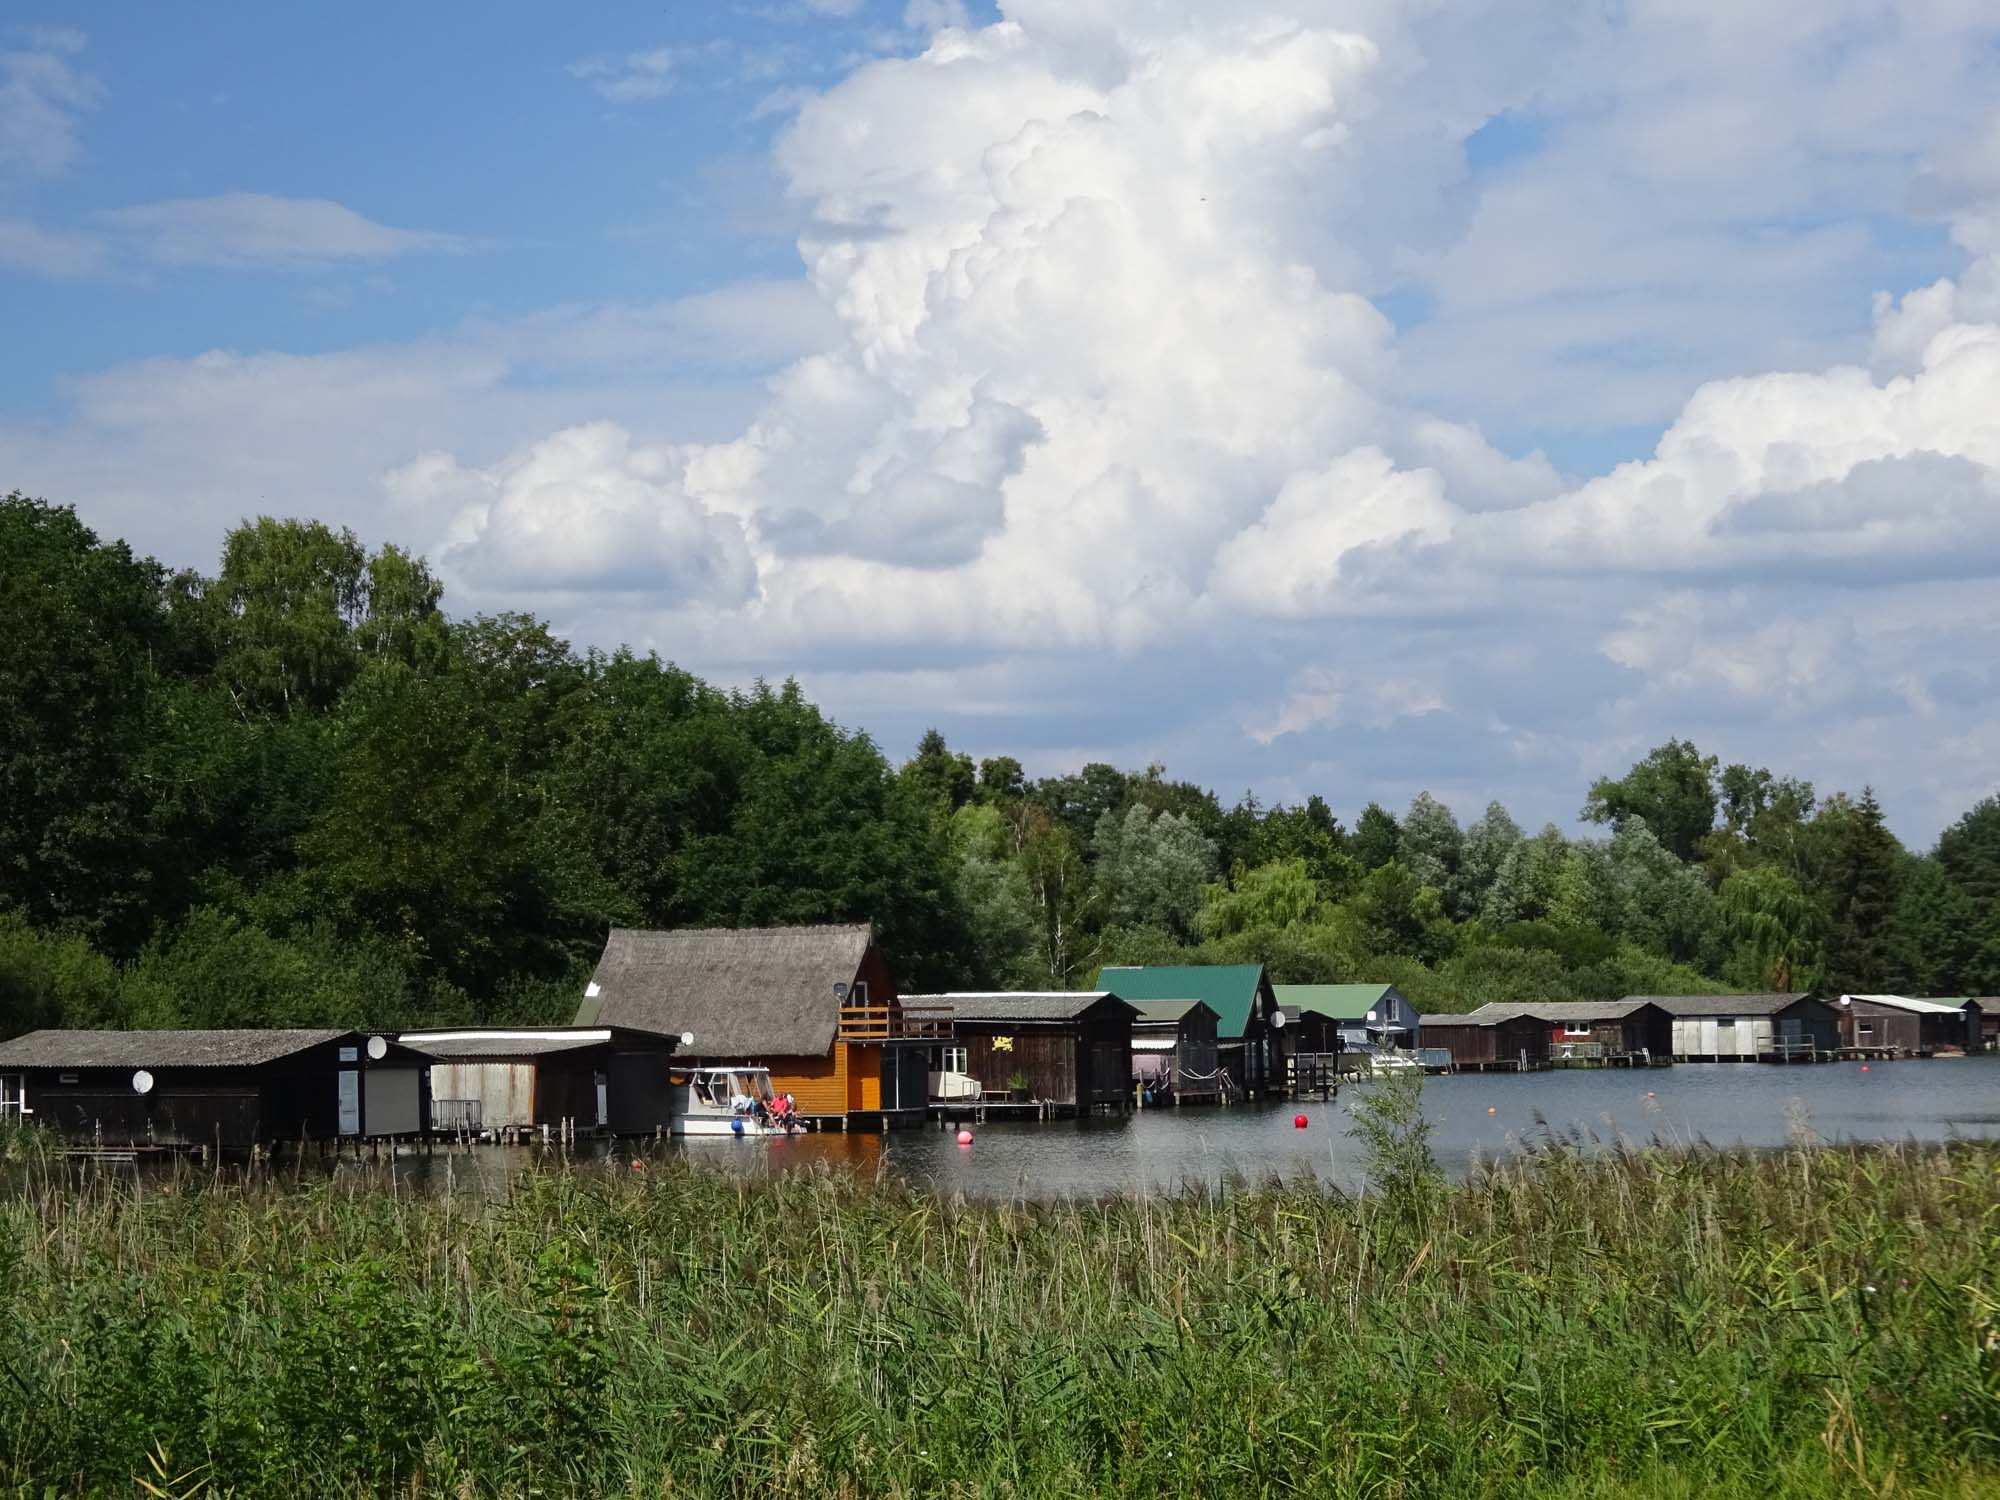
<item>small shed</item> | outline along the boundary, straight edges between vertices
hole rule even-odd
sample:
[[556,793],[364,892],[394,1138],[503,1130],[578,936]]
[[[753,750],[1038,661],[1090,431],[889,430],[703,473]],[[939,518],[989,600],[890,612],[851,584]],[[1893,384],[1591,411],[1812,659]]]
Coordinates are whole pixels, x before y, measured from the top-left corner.
[[104,1146],[247,1149],[307,1141],[328,1142],[427,1135],[430,1128],[428,1054],[386,1037],[335,1029],[35,1031],[0,1044],[0,1113]]
[[1627,996],[1626,1000],[1654,1002],[1672,1018],[1672,1054],[1676,1061],[1777,1061],[1812,1060],[1835,1053],[1841,1043],[1838,1009],[1804,991],[1745,995]]
[[1278,1002],[1263,965],[1112,966],[1099,970],[1097,987],[1130,1002],[1152,999],[1200,999],[1218,1015],[1218,1064],[1234,1090],[1258,1094],[1283,1082],[1279,1034],[1284,1024]]
[[1858,1049],[1887,1048],[1909,1054],[1932,1054],[1942,1051],[1977,1050],[1983,1037],[1977,1004],[1962,1000],[1933,1000],[1882,994],[1851,994],[1838,997],[1841,1044]]
[[1551,1022],[1522,1009],[1480,1018],[1475,1014],[1426,1014],[1419,1018],[1418,1041],[1425,1049],[1441,1049],[1449,1053],[1453,1069],[1463,1071],[1530,1069],[1546,1066],[1550,1053]]
[[914,1003],[949,1007],[957,1044],[965,1049],[965,1072],[980,1082],[983,1098],[1024,1091],[1029,1099],[1061,1113],[1087,1113],[1096,1106],[1127,1106],[1133,1099],[1132,1040],[1137,1010],[1114,993],[1095,992],[981,992],[912,997]]
[[476,1135],[561,1127],[619,1135],[654,1134],[671,1124],[670,1062],[678,1039],[629,1027],[455,1028],[403,1033],[401,1041],[439,1059],[431,1068],[431,1110],[434,1129]]
[[1468,1014],[1471,1020],[1498,1021],[1528,1015],[1549,1025],[1549,1055],[1554,1059],[1671,1061],[1673,1046],[1672,1018],[1656,1003],[1634,997],[1603,1001],[1546,1001],[1523,1003],[1489,1003]]
[[1138,1013],[1132,1036],[1134,1078],[1152,1095],[1152,1102],[1214,1101],[1221,1097],[1217,1061],[1217,1018],[1214,1011],[1200,999],[1130,1001]]

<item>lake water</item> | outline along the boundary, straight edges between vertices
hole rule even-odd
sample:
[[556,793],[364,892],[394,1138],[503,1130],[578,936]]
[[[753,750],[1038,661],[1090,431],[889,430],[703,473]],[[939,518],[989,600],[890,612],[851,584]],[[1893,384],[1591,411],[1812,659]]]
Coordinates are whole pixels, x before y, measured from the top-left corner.
[[[1575,1131],[1591,1142],[1781,1146],[1800,1122],[1830,1144],[2000,1138],[2000,1057],[1977,1058],[1805,1066],[1690,1064],[1655,1070],[1570,1070],[1524,1074],[1466,1074],[1428,1079],[1423,1096],[1437,1158],[1452,1175],[1463,1175],[1478,1158],[1493,1159]],[[822,1162],[896,1174],[917,1184],[974,1197],[1090,1197],[1246,1180],[1310,1176],[1352,1192],[1365,1184],[1361,1152],[1349,1135],[1353,1097],[1366,1084],[1345,1087],[1338,1101],[1142,1112],[1087,1120],[974,1124],[972,1146],[956,1145],[957,1125],[878,1134],[833,1132],[763,1140],[720,1139],[671,1142],[671,1152],[727,1170],[759,1172]],[[447,1176],[461,1189],[503,1194],[513,1174],[533,1168],[539,1154],[529,1149],[484,1148],[398,1164],[398,1174],[435,1187]],[[1307,1129],[1292,1122],[1303,1111]]]

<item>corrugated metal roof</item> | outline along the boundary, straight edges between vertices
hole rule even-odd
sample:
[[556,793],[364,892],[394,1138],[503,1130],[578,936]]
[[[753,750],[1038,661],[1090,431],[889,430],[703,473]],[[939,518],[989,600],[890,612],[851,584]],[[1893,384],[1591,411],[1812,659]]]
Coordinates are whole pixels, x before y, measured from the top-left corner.
[[1370,1009],[1379,1010],[1385,996],[1396,987],[1392,984],[1294,984],[1273,986],[1275,996],[1291,1017],[1309,1011],[1334,1020],[1364,1021]]
[[950,1006],[956,1021],[967,1022],[1062,1022],[1074,1020],[1103,1001],[1123,1002],[1106,991],[1058,992],[956,992],[943,994],[905,997],[913,1004]]
[[1224,1040],[1242,1038],[1265,974],[1261,965],[1253,965],[1113,966],[1100,970],[1096,982],[1102,988],[1129,1002],[1153,999],[1199,998],[1218,1014],[1218,1036]]
[[610,1028],[495,1029],[491,1028],[466,1028],[404,1033],[398,1040],[436,1056],[449,1059],[484,1057],[494,1058],[542,1056],[602,1046],[612,1038]]
[[1637,997],[1608,1001],[1552,1001],[1509,1003],[1490,1002],[1468,1013],[1473,1020],[1498,1023],[1525,1015],[1552,1022],[1603,1022],[1622,1021],[1644,1006],[1658,1003]]
[[1742,1015],[1771,1015],[1801,1000],[1812,998],[1809,992],[1764,994],[1676,996],[1625,996],[1624,1000],[1636,1003],[1649,1001],[1676,1017],[1700,1017]]
[[1197,999],[1149,999],[1128,1001],[1138,1012],[1142,1021],[1179,1023],[1193,1008],[1205,1006],[1205,1002]]
[[575,1019],[578,1025],[616,1025],[675,1036],[693,1033],[692,1055],[704,1057],[826,1056],[831,1053],[842,1003],[832,985],[854,983],[873,940],[868,924],[744,929],[612,930],[592,982],[597,993],[583,1001]]
[[1839,997],[1844,1001],[1859,1000],[1892,1007],[1919,1014],[1963,1014],[1964,1001],[1954,1004],[1933,1000],[1881,994],[1856,994]]
[[0,1066],[75,1068],[110,1067],[254,1067],[359,1033],[335,1029],[239,1029],[235,1030],[39,1030],[0,1044]]

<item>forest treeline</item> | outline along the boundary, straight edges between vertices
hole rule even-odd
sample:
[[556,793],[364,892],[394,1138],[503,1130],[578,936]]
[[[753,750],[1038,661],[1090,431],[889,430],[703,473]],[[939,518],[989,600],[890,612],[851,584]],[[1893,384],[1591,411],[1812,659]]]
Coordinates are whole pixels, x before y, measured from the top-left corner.
[[1462,1009],[1490,1000],[1816,986],[1929,994],[2000,992],[2000,798],[1979,802],[1923,854],[1901,847],[1870,790],[1821,796],[1807,781],[1717,760],[1678,740],[1589,788],[1582,812],[1602,836],[1523,831],[1497,802],[1466,826],[1427,793],[1398,814],[1371,803],[1347,827],[1319,795],[1294,806],[1233,803],[1156,765],[1133,773],[1102,764],[1034,781],[1012,757],[973,758],[932,732],[903,766],[821,714],[793,683],[727,692],[650,654],[573,650],[530,614],[452,618],[423,559],[313,522],[260,518],[229,533],[215,575],[171,571],[86,528],[72,509],[12,494],[0,508],[0,1027],[565,1021],[608,927],[873,920],[904,987],[1078,987],[1106,963],[1263,961],[1281,981],[1392,980],[1424,1009]]

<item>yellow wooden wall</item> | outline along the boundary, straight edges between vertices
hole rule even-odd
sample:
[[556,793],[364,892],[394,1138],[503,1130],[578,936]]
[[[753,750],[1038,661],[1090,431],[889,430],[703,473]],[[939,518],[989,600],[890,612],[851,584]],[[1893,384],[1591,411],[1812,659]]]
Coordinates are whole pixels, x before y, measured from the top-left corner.
[[792,1093],[798,1111],[803,1114],[826,1115],[844,1114],[849,1108],[848,1061],[845,1046],[836,1042],[831,1056],[816,1058],[797,1057],[772,1059],[771,1079],[776,1094]]

